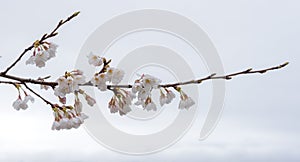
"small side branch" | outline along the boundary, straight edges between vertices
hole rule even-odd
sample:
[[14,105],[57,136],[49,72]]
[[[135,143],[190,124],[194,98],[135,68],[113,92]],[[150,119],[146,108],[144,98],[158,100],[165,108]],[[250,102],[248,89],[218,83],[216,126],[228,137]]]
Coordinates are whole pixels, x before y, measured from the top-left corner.
[[[80,12],[76,12],[70,16],[65,20],[61,20],[55,28],[50,34],[44,34],[38,42],[41,44],[46,40],[57,35],[58,34],[57,31],[61,26],[72,19],[77,16]],[[13,63],[4,71],[0,73],[0,74],[4,75],[8,73],[7,72],[13,68],[22,58],[26,53],[34,48],[34,42],[31,46],[27,47]]]
[[41,99],[47,104],[48,104],[53,108],[56,106],[49,101],[36,92],[27,85],[28,84],[23,83],[23,84],[26,88],[27,89]]
[[0,81],[0,84],[9,84],[13,85],[22,84],[21,82],[17,82],[7,81]]
[[182,85],[193,84],[199,84],[203,82],[204,81],[216,79],[222,79],[229,80],[236,76],[240,75],[244,75],[258,73],[262,74],[273,70],[280,69],[288,65],[289,63],[287,62],[278,66],[271,67],[266,69],[256,70],[252,70],[252,68],[239,72],[234,73],[222,76],[216,76],[216,74],[211,74],[210,76],[196,80],[193,80],[185,82],[169,84],[160,85],[160,87],[174,87]]

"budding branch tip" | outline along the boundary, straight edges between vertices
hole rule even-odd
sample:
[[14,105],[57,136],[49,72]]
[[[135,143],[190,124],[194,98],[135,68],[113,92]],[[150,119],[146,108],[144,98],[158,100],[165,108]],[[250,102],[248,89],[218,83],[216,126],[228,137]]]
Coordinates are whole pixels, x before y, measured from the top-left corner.
[[80,14],[80,11],[78,11],[73,14],[74,17]]

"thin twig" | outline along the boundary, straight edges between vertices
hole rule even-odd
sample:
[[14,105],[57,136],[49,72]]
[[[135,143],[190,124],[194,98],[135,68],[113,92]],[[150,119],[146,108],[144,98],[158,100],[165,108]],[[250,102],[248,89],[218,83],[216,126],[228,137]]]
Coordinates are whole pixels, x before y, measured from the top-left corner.
[[43,97],[28,86],[27,84],[23,83],[23,84],[26,88],[27,89],[30,91],[45,102],[47,104],[49,104],[53,109],[55,106],[55,105],[51,103],[51,102],[47,100]]
[[288,65],[289,63],[287,62],[283,64],[281,64],[281,65],[269,68],[260,70],[252,70],[252,68],[239,72],[234,73],[222,76],[214,76],[217,74],[211,74],[210,76],[203,78],[195,80],[193,80],[185,82],[181,82],[177,83],[169,84],[160,85],[159,87],[175,87],[180,85],[195,84],[199,84],[203,82],[203,81],[217,79],[222,79],[229,80],[233,78],[234,76],[243,75],[258,73],[262,74],[273,70],[280,69]]
[[47,82],[39,80],[24,78],[14,76],[0,73],[0,77],[1,77],[5,78],[10,79],[24,83],[29,83],[33,84],[44,85],[51,86],[53,89],[57,84],[58,86],[57,82]]
[[107,61],[106,60],[104,57],[103,66],[101,70],[100,70],[98,74],[99,74],[103,73],[107,71],[107,68],[109,68],[109,64],[110,64],[112,60],[111,59]]
[[7,81],[0,81],[0,84],[13,84],[11,85],[23,84],[21,82],[17,82]]
[[[78,12],[76,12],[70,16],[65,20],[61,20],[53,31],[49,34],[44,34],[39,41],[39,44],[41,44],[46,40],[57,35],[58,34],[57,31],[61,26],[75,17],[80,13]],[[34,42],[31,46],[27,47],[13,63],[4,71],[0,73],[1,74],[7,74],[7,72],[15,66],[22,58],[25,54],[33,48],[34,48]]]

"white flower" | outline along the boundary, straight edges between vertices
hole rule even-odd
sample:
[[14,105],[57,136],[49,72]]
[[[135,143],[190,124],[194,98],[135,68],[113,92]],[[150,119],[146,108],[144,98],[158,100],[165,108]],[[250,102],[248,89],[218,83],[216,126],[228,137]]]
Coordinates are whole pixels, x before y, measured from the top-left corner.
[[100,57],[95,55],[91,52],[87,57],[88,57],[88,60],[89,64],[96,66],[101,66],[103,64],[103,60],[101,59],[104,59]]
[[72,124],[69,119],[65,116],[61,119],[60,118],[59,125],[60,123],[60,128],[63,129],[71,129],[72,128]]
[[180,91],[180,96],[181,94],[180,98],[181,98],[179,105],[179,109],[188,109],[195,104],[195,103],[192,98],[188,96],[182,91]]
[[88,118],[88,116],[86,114],[82,113],[81,112],[78,116],[78,117],[83,124],[84,120]]
[[[150,97],[151,93],[152,90],[158,88],[158,87],[161,82],[161,80],[157,78],[147,74],[143,74],[140,79],[135,80],[135,82],[132,88],[132,91],[135,95],[137,92],[137,96],[138,100],[135,104],[136,105],[142,105],[144,109],[148,110],[148,111],[157,109],[155,103],[152,102]],[[161,96],[160,100],[160,104],[162,105],[165,104],[166,101],[165,96]]]
[[137,96],[139,100],[146,100],[147,98],[151,93],[151,91],[147,91],[143,89],[142,89],[138,92],[138,96]]
[[175,98],[175,94],[170,90],[169,90],[166,88],[164,88],[164,89],[166,93],[167,94],[163,93],[162,89],[160,89],[160,95],[161,93],[160,98],[160,105],[163,106],[164,104],[168,104],[172,102],[171,101]]
[[37,53],[34,59],[34,61],[37,67],[42,68],[40,67],[45,67],[45,64],[48,59],[49,55],[48,52],[44,51]]
[[107,74],[106,72],[107,80],[108,81],[109,81],[113,83],[114,84],[119,84],[122,80],[124,76],[124,74],[125,74],[123,70],[111,67],[107,69]]
[[151,97],[148,97],[145,102],[143,106],[145,110],[146,109],[148,111],[152,110],[156,111],[157,109],[157,108],[154,102],[153,103]]
[[130,106],[132,101],[134,97],[134,95],[129,91],[127,91],[123,89],[113,89],[113,91],[115,94],[111,99],[109,103],[108,109],[109,108],[111,113],[114,113],[119,112],[120,116],[125,115],[129,112],[130,112],[131,110]]
[[26,102],[31,101],[33,103],[34,102],[34,98],[32,96],[28,95],[26,95],[23,102],[28,103]]
[[65,89],[59,86],[57,87],[55,87],[54,91],[54,95],[57,96],[61,97],[65,97],[66,93]]
[[153,76],[146,74],[142,76],[141,82],[143,86],[146,91],[149,91],[154,88],[157,88],[158,86],[161,82],[161,80]]
[[65,76],[62,76],[60,77],[55,81],[59,84],[57,85],[59,86],[55,87],[54,92],[55,95],[61,97],[65,97],[66,94],[72,93],[75,91],[79,90],[79,84],[81,84],[85,83],[85,77],[82,72],[78,70],[75,70],[69,73],[66,73]]
[[85,93],[85,98],[88,104],[88,105],[92,106],[96,103],[95,99],[94,99],[90,96],[86,94]]
[[57,85],[59,86],[55,87],[54,92],[55,95],[61,97],[65,97],[65,95],[73,92],[74,91],[73,86],[73,82],[72,78],[68,77],[68,80],[66,77],[62,76],[63,77],[60,77],[55,81],[59,84]]
[[139,80],[136,80],[132,88],[132,92],[135,94],[143,89],[142,86],[142,85]]
[[26,65],[31,64],[35,64],[35,60],[36,56],[32,56],[34,55],[30,56],[30,58],[26,61]]
[[172,102],[172,100],[176,97],[174,93],[170,90],[164,89],[167,91],[166,98],[166,104],[168,104]]
[[21,107],[20,106],[22,102],[22,101],[19,97],[17,100],[13,102],[13,107],[17,110],[19,111]]
[[34,98],[32,96],[28,95],[26,95],[23,101],[20,97],[15,101],[13,103],[13,107],[18,111],[21,109],[25,110],[29,107],[28,106],[27,102],[30,101],[33,103],[34,102]]
[[136,80],[132,88],[132,92],[134,93],[138,93],[138,98],[144,100],[147,98],[150,93],[151,93],[152,89],[157,88],[158,86],[161,82],[161,80],[150,75],[146,74],[147,75],[142,75],[140,79]]
[[107,81],[111,81],[115,68],[110,67],[110,68],[107,69],[106,75]]
[[105,74],[103,73],[99,74],[95,74],[93,78],[91,79],[91,83],[95,86],[99,87],[97,88],[100,89],[102,91],[103,91],[107,90],[107,86],[106,83],[107,79]]
[[73,109],[71,110],[63,110],[63,111],[57,108],[54,108],[54,117],[55,119],[52,125],[52,128],[50,129],[54,130],[69,129],[81,127],[79,126],[85,122],[83,121],[89,117],[83,113],[76,113]]
[[56,53],[58,45],[56,45],[56,44],[51,42],[50,44],[49,42],[49,47],[47,51],[49,55],[48,59],[54,58],[56,55]]
[[46,61],[50,60],[51,58],[55,57],[56,51],[58,46],[56,44],[52,43],[45,42],[42,44],[38,44],[41,42],[36,41],[34,45],[34,51],[32,56],[26,61],[26,65],[30,64],[34,64],[38,67],[41,68],[41,67],[45,67]]
[[73,80],[73,88],[74,90],[78,90],[79,88],[79,84],[83,84],[86,83],[85,78],[85,76],[83,75],[74,75],[72,76]]
[[165,94],[161,91],[160,100],[160,104],[162,107],[165,103],[166,105],[167,98]]
[[127,113],[131,111],[131,109],[129,105],[124,105],[120,110],[119,108],[119,113],[122,117],[122,115],[126,115]]
[[80,98],[76,98],[75,101],[74,106],[74,110],[75,108],[76,113],[81,113],[82,111],[82,104],[79,99]]
[[29,64],[35,64],[36,66],[40,68],[45,66],[45,63],[48,59],[48,53],[44,51],[40,52],[36,53],[38,54],[32,56],[26,61],[26,65]]
[[124,74],[125,74],[123,70],[117,69],[115,69],[112,75],[112,76],[111,80],[112,84],[119,84],[122,80],[124,76]]
[[55,130],[60,130],[61,129],[60,124],[58,121],[54,121],[52,125],[52,128],[50,129]]
[[151,102],[152,103],[147,104],[145,108],[147,111],[153,110],[156,111],[157,109],[155,103]]
[[138,99],[134,104],[138,106],[141,105],[143,106],[145,103],[145,101]]
[[111,113],[115,113],[118,112],[119,108],[119,106],[118,101],[116,96],[113,96],[110,101],[109,104],[108,108],[109,108]]

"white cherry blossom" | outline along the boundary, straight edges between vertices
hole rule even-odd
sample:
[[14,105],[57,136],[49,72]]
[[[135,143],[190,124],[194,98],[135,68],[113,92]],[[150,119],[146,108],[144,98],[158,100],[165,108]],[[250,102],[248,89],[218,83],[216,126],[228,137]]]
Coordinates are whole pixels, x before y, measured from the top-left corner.
[[171,90],[165,89],[167,91],[166,96],[166,104],[168,104],[172,102],[172,101],[176,96],[175,95]]
[[143,86],[146,91],[152,91],[150,90],[158,87],[158,86],[161,82],[161,80],[153,76],[146,74],[142,76],[141,82]]
[[188,109],[195,104],[195,103],[192,98],[188,96],[181,90],[180,93],[180,97],[181,99],[179,105],[179,109]]
[[107,90],[107,86],[106,84],[107,78],[105,74],[103,73],[99,74],[95,74],[93,78],[91,79],[91,83],[95,86],[99,87],[97,88],[100,89],[102,91],[103,91]]
[[93,106],[96,102],[96,100],[90,96],[86,94],[85,93],[85,98],[88,104],[88,105]]
[[57,47],[58,47],[57,45],[53,43],[49,43],[45,42],[44,44],[39,44],[39,42],[36,42],[35,45],[33,55],[29,57],[29,58],[26,62],[25,61],[26,65],[31,64],[35,65],[40,68],[45,67],[46,62],[52,58],[56,56]]
[[156,111],[157,109],[156,105],[153,101],[152,103],[152,100],[149,96],[146,100],[144,106],[143,104],[144,109],[146,109],[148,111],[152,110]]
[[13,106],[15,110],[16,109],[18,111],[21,109],[26,110],[28,107],[28,101],[31,101],[32,103],[34,102],[34,98],[32,96],[28,95],[26,95],[23,101],[20,96],[19,98],[18,96],[18,99],[17,100],[13,102]]
[[106,72],[107,80],[108,81],[112,82],[112,84],[119,84],[122,80],[124,76],[124,74],[125,74],[123,70],[111,67],[107,69],[107,74]]
[[49,49],[48,47],[47,51],[49,55],[48,59],[49,58],[50,59],[55,57],[56,55],[56,53],[58,46],[57,44],[51,42],[50,44],[49,42]]
[[162,107],[165,103],[166,105],[167,98],[165,94],[161,91],[160,92],[160,104]]
[[129,112],[131,111],[131,110],[130,106],[132,101],[135,96],[129,91],[127,91],[123,89],[115,89],[113,90],[115,94],[111,99],[109,103],[108,109],[109,108],[111,113],[115,113],[119,112],[120,116],[125,115]]
[[124,71],[119,69],[115,69],[112,76],[111,80],[112,84],[119,84],[122,80],[124,76],[125,72]]
[[84,120],[88,118],[88,116],[83,113],[78,113],[72,109],[73,110],[61,110],[57,108],[54,108],[54,121],[52,125],[52,130],[56,130],[77,128],[81,126],[80,125],[84,123]]
[[59,84],[57,85],[59,86],[55,87],[54,92],[55,95],[63,98],[64,96],[65,98],[66,94],[72,93],[79,90],[79,84],[82,84],[86,82],[85,79],[85,77],[82,72],[83,71],[75,70],[69,73],[66,73],[65,76],[62,76],[60,77],[55,81]]
[[100,56],[95,55],[91,52],[87,57],[88,57],[88,60],[89,64],[96,66],[101,66],[103,63],[103,58],[99,57]]
[[39,52],[35,55],[31,56],[26,62],[26,66],[28,64],[35,64],[37,67],[42,68],[40,67],[45,67],[45,64],[49,57],[49,56],[48,52],[44,51],[40,51],[42,52]]

